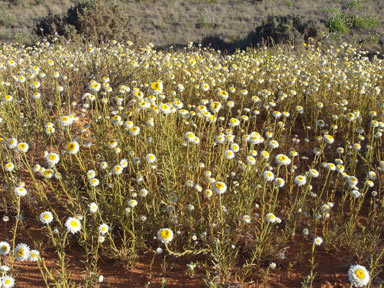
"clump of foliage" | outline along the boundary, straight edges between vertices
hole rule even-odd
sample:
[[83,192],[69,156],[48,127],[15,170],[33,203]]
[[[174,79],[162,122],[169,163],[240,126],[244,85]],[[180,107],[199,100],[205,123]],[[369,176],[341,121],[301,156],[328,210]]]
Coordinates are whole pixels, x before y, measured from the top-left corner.
[[346,5],[346,8],[351,9],[362,9],[363,5],[362,5],[361,1],[351,0],[353,1],[349,1]]
[[355,16],[353,19],[352,23],[354,28],[364,29],[368,29],[375,28],[379,23],[379,21],[377,17],[370,17]]
[[268,17],[266,21],[260,26],[256,30],[256,34],[259,39],[270,40],[275,43],[300,43],[310,38],[319,38],[324,30],[324,26],[318,21],[313,20],[309,20],[304,17],[295,15],[288,15],[284,16],[272,16]]
[[351,28],[352,28],[352,24],[351,17],[338,11],[328,19],[327,20],[325,24],[330,31],[331,33],[335,33],[348,34],[349,33]]
[[57,35],[72,39],[81,37],[96,42],[101,42],[107,39],[124,40],[133,40],[137,41],[138,35],[129,30],[130,22],[128,16],[124,13],[120,3],[118,2],[106,5],[105,1],[97,0],[92,0],[86,2],[80,3],[68,9],[66,15],[49,15],[37,23],[36,28],[36,32],[38,36],[49,37]]
[[245,38],[234,42],[226,42],[218,36],[206,37],[203,41],[202,45],[225,51],[233,52],[237,49],[245,49],[248,47],[263,45],[268,45],[272,46],[276,44],[298,44],[302,43],[310,38],[315,39],[315,40],[321,38],[323,32],[326,30],[324,25],[318,21],[306,19],[305,17],[293,15],[289,15],[285,16],[270,16],[259,26]]
[[375,28],[379,23],[378,17],[369,17],[356,15],[352,15],[344,13],[337,9],[336,8],[332,16],[326,20],[326,25],[329,30],[333,33],[348,34],[352,29],[356,29],[365,30]]

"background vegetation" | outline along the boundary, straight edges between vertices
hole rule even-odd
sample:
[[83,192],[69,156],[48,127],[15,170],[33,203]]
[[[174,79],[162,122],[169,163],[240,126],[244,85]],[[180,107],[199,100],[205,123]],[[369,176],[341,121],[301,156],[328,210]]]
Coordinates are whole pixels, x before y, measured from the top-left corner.
[[68,37],[75,37],[85,36],[97,41],[110,37],[117,39],[124,38],[140,38],[146,42],[152,42],[155,46],[162,47],[185,45],[190,41],[208,44],[220,44],[220,48],[226,47],[232,49],[262,42],[261,38],[272,43],[302,41],[309,29],[319,35],[323,30],[332,32],[330,40],[345,41],[362,44],[365,49],[382,51],[384,46],[383,36],[384,2],[377,0],[321,0],[317,1],[303,0],[277,0],[273,1],[239,0],[162,0],[158,1],[144,0],[86,0],[82,1],[76,0],[53,1],[39,0],[10,0],[0,2],[0,39],[8,41],[17,41],[29,45],[38,40],[41,35],[46,36],[55,32]]

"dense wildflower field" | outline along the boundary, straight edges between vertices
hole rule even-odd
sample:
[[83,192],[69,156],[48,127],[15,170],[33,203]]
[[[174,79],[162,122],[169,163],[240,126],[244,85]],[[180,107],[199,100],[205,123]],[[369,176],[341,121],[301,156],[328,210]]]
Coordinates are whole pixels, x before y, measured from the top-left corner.
[[[130,43],[111,42],[98,46],[55,42],[42,42],[33,47],[3,44],[0,51],[0,215],[0,287],[347,287],[381,287],[384,247],[383,243],[384,203],[383,177],[384,167],[383,133],[384,127],[384,61],[376,57],[369,59],[350,45],[322,47],[321,43],[307,43],[303,47],[265,48],[239,52],[229,55],[191,45],[182,50],[156,51],[151,44],[139,48]],[[115,279],[144,263],[146,282],[136,283],[134,277],[118,286],[105,275],[107,267],[114,267]],[[175,264],[178,268],[179,282],[175,285],[166,281]],[[38,271],[33,283],[25,280],[26,268]],[[151,275],[159,267],[161,280],[151,280]]]

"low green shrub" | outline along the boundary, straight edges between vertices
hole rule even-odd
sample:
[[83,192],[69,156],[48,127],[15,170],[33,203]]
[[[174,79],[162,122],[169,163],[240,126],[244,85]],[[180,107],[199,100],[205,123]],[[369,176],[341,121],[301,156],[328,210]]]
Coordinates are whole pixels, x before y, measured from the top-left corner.
[[330,31],[332,33],[348,34],[349,33],[352,26],[351,20],[349,16],[338,11],[338,12],[328,19],[327,19],[325,23],[327,27]]
[[377,26],[379,23],[379,19],[376,17],[368,17],[354,16],[353,19],[352,23],[354,28],[365,29],[369,29],[377,27]]

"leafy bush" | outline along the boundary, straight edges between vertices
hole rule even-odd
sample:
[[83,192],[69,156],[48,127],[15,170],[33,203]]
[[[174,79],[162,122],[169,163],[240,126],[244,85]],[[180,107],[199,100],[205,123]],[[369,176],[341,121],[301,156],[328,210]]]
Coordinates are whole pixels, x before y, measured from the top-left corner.
[[354,16],[353,19],[352,23],[354,28],[367,29],[375,28],[379,23],[379,21],[377,17],[368,17]]
[[347,34],[350,32],[350,27],[351,29],[352,25],[350,17],[338,11],[338,12],[328,19],[325,24],[329,28],[330,32],[336,33]]
[[101,42],[107,39],[124,40],[128,40],[128,39],[137,41],[138,35],[134,34],[129,28],[129,18],[125,15],[119,2],[112,3],[103,3],[106,1],[98,0],[92,0],[83,3],[79,3],[73,7],[69,8],[65,16],[57,15],[49,15],[36,24],[36,32],[39,36],[48,37],[55,35],[63,36],[67,38],[77,38],[82,37],[95,42]]
[[10,14],[5,10],[0,10],[0,26],[9,27],[14,27],[16,23],[16,17]]
[[380,23],[377,17],[351,16],[341,13],[338,9],[333,16],[326,21],[326,25],[329,29],[331,33],[332,32],[343,34],[348,34],[350,31],[350,29],[362,29],[364,30],[374,28]]
[[363,7],[361,2],[357,0],[351,0],[353,1],[349,1],[346,5],[347,8],[350,9],[361,9]]
[[286,16],[272,16],[268,17],[266,21],[262,22],[264,23],[256,29],[256,34],[259,38],[267,40],[268,39],[272,40],[275,43],[298,43],[302,42],[306,40],[310,37],[312,38],[316,38],[320,37],[321,33],[323,32],[324,28],[320,22],[313,20],[309,20],[302,16],[290,15]]
[[315,40],[320,38],[325,29],[324,25],[318,21],[313,20],[309,20],[302,16],[288,15],[286,16],[270,16],[259,26],[245,38],[230,43],[225,41],[218,36],[211,36],[204,38],[202,42],[203,46],[207,46],[224,51],[233,52],[237,49],[244,49],[262,44],[272,46],[276,44],[283,43],[297,44],[302,43],[310,38],[315,39]]

